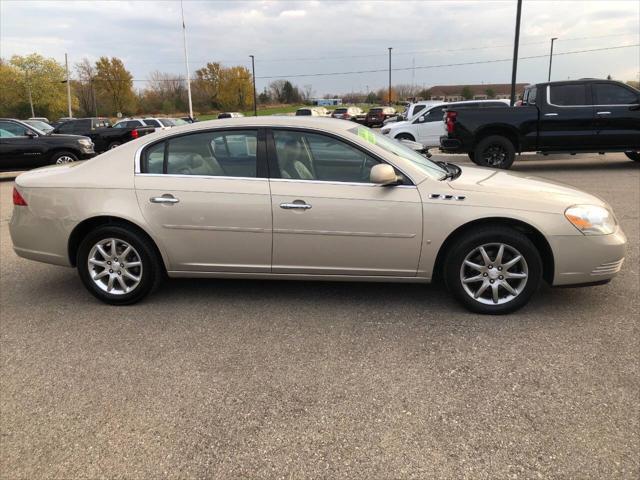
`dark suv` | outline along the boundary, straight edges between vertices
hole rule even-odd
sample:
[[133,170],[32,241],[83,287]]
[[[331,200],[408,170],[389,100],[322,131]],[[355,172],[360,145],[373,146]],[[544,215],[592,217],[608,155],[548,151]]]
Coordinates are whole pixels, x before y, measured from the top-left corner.
[[23,170],[51,164],[58,164],[87,159],[95,156],[94,147],[92,140],[84,136],[47,134],[21,121],[14,119],[0,118],[0,170]]
[[364,123],[366,126],[371,127],[379,125],[383,125],[384,121],[396,115],[396,110],[392,107],[374,107],[369,110],[365,118]]

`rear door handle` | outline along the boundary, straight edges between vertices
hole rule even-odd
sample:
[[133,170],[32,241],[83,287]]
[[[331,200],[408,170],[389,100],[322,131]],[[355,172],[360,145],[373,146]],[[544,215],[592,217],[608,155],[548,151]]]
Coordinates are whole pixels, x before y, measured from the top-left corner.
[[601,111],[596,113],[598,114],[596,115],[609,115],[612,113],[609,111]]
[[170,194],[164,194],[164,195],[157,197],[152,197],[148,200],[152,203],[167,204],[174,204],[179,202],[179,199]]
[[281,205],[280,203],[280,208],[285,209],[300,209],[305,210],[310,209],[313,207],[311,205],[304,203],[282,203]]
[[547,113],[543,115],[547,117],[554,116],[558,116],[558,113]]

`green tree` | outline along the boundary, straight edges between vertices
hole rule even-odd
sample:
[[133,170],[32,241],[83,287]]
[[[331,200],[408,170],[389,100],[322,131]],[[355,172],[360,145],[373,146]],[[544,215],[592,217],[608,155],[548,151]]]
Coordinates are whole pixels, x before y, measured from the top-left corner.
[[462,89],[461,94],[461,95],[465,100],[469,100],[473,99],[473,92],[470,87],[466,86]]
[[487,94],[487,98],[492,99],[496,97],[496,94],[494,90],[490,88],[488,88],[485,91],[486,96]]
[[119,112],[126,114],[134,112],[136,99],[133,89],[133,78],[130,72],[126,70],[125,66],[121,60],[115,57],[110,59],[107,57],[101,57],[96,63],[95,85],[97,94],[102,104],[106,106],[107,114],[114,115]]
[[208,111],[221,108],[220,102],[218,97],[221,83],[221,72],[223,68],[218,62],[209,62],[203,68],[196,70],[192,84],[192,96],[195,109],[201,111]]
[[[67,114],[67,101],[66,88],[63,82],[66,78],[64,67],[54,59],[44,57],[36,53],[24,56],[13,56],[9,63],[0,62],[0,111],[4,112],[3,115],[22,118],[31,116],[29,96],[30,91],[35,115],[50,118],[57,118]],[[77,101],[72,98],[72,107],[77,105]]]

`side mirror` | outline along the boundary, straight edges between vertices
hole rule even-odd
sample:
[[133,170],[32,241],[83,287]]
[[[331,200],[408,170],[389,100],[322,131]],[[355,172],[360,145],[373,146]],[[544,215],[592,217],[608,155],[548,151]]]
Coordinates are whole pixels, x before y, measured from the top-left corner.
[[424,115],[423,115],[419,117],[418,120],[419,123],[424,123],[426,119]]
[[38,135],[36,133],[31,130],[25,130],[25,136],[29,137],[30,138],[34,138]]
[[393,185],[397,184],[398,180],[395,170],[391,165],[385,164],[378,164],[373,166],[370,172],[370,182],[373,183],[384,186],[387,185]]

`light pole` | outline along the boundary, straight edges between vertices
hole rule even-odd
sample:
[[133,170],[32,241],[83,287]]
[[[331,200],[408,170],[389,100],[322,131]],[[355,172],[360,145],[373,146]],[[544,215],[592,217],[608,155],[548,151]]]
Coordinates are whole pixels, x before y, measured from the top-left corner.
[[257,116],[257,101],[256,94],[255,73],[255,60],[254,55],[249,55],[251,59],[252,65],[252,71],[253,93],[253,100],[254,112],[254,116]]
[[391,104],[391,57],[392,47],[388,47],[389,57],[389,73],[388,71],[389,76],[388,95],[388,102],[390,106]]
[[515,103],[516,89],[516,83],[517,65],[518,53],[520,30],[520,25],[522,5],[522,0],[518,0],[517,6],[517,10],[515,31],[514,50],[512,68],[511,89],[510,102],[510,106],[513,107]]
[[31,86],[29,74],[29,70],[27,68],[25,71],[28,94],[32,118],[35,117],[33,101],[32,96]]
[[182,0],[181,1],[181,13],[182,17],[183,39],[184,53],[186,73],[188,99],[189,111],[189,116],[192,122],[194,118],[193,116],[192,97],[191,92],[190,77],[188,57],[187,47],[186,30]]
[[73,118],[71,104],[70,77],[69,79],[68,57],[66,52],[65,55],[65,59],[66,79],[68,110],[68,114],[69,118]]
[[549,82],[551,77],[552,59],[553,53],[554,41],[557,40],[557,37],[553,37],[552,39],[551,37],[551,43],[550,52],[549,63],[548,80]]

